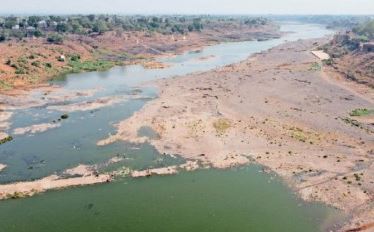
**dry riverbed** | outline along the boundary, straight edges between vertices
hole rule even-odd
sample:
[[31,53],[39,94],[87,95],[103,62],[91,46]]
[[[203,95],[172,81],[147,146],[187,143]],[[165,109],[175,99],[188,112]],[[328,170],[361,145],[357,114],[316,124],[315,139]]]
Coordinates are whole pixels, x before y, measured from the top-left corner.
[[[365,226],[369,228],[374,219],[374,153],[373,126],[371,122],[373,115],[368,115],[369,119],[360,121],[349,115],[352,110],[359,108],[373,109],[374,105],[369,93],[367,98],[347,87],[342,87],[332,80],[327,80],[320,61],[310,52],[325,41],[318,41],[298,41],[279,46],[264,53],[257,54],[238,64],[228,66],[204,73],[198,73],[182,77],[161,80],[154,83],[160,89],[160,96],[146,105],[143,109],[118,125],[118,133],[97,143],[103,146],[118,140],[124,140],[136,143],[149,142],[161,153],[178,154],[187,159],[194,160],[219,168],[225,168],[237,165],[243,165],[254,161],[267,167],[281,176],[306,201],[319,201],[343,210],[348,215],[343,229],[350,229]],[[144,127],[151,128],[159,136],[149,137],[139,137],[138,130]]]

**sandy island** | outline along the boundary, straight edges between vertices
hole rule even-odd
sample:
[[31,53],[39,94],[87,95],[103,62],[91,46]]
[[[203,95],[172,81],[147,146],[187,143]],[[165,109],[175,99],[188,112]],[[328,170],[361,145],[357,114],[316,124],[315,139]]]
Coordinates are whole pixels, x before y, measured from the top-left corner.
[[[370,94],[364,97],[350,88],[343,88],[333,79],[327,80],[319,59],[311,53],[323,40],[290,42],[274,48],[265,53],[257,54],[242,62],[204,73],[194,74],[182,77],[160,80],[153,83],[160,88],[160,97],[146,104],[144,108],[119,124],[117,134],[97,143],[104,146],[117,140],[125,140],[136,143],[149,142],[161,153],[179,154],[185,158],[208,163],[217,168],[224,168],[254,161],[269,168],[280,175],[306,201],[319,201],[343,210],[347,215],[346,225],[342,225],[343,230],[368,225],[374,221],[374,146],[373,125],[365,122],[355,125],[349,117],[349,112],[357,108],[373,108],[374,104]],[[151,128],[158,134],[157,138],[138,137],[138,130],[145,126]]]
[[2,164],[0,164],[0,172],[7,167],[6,165]]
[[41,133],[51,129],[57,128],[61,126],[61,124],[59,123],[43,123],[41,124],[36,124],[31,126],[20,128],[18,128],[14,129],[13,134],[18,135],[22,135],[30,133],[32,134]]

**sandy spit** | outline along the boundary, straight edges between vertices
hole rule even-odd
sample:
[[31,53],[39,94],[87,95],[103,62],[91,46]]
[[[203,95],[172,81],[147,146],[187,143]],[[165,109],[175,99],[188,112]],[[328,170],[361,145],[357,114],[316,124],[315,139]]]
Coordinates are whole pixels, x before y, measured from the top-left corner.
[[[315,42],[322,44],[325,40],[313,40],[288,43],[251,57],[245,61],[204,73],[156,81],[154,84],[160,89],[160,97],[147,103],[145,107],[129,118],[119,123],[118,133],[97,143],[102,146],[118,140],[124,140],[136,143],[149,142],[161,153],[179,154],[185,158],[206,163],[218,168],[225,168],[254,161],[269,168],[286,180],[289,185],[305,200],[323,202],[342,210],[352,219],[346,223],[349,228],[373,222],[373,205],[361,208],[374,200],[374,168],[370,168],[374,162],[374,153],[373,126],[364,122],[358,128],[346,120],[352,110],[358,108],[374,108],[373,104],[353,89],[343,87],[331,80],[327,80],[323,68],[319,70],[312,69],[321,61],[310,52],[316,48]],[[151,128],[158,134],[159,138],[138,137],[138,130],[145,126]],[[357,210],[360,210],[359,219],[355,219]]]
[[8,166],[4,164],[0,164],[0,172]]
[[95,101],[90,101],[75,103],[67,105],[57,106],[52,106],[48,107],[48,109],[61,111],[62,112],[86,111],[93,110],[109,106],[116,104],[125,100],[125,98],[116,96],[114,97],[106,97],[94,100]]
[[18,128],[14,129],[13,134],[18,135],[22,135],[30,133],[32,134],[41,133],[51,129],[57,128],[61,126],[61,124],[59,123],[43,123],[41,124],[36,124],[31,126],[20,128]]
[[5,111],[1,111],[1,107],[0,110],[0,131],[9,129],[10,125],[10,122],[9,121],[13,114],[13,112]]
[[193,171],[199,169],[200,167],[197,161],[188,161],[185,163],[180,165],[176,165],[165,167],[149,169],[141,170],[135,170],[130,172],[130,176],[134,178],[147,177],[148,177],[156,175],[170,175],[177,174],[180,170]]
[[47,177],[34,181],[22,182],[0,185],[0,199],[14,198],[18,198],[22,197],[31,196],[38,193],[44,192],[48,190],[64,188],[76,186],[89,185],[110,182],[112,178],[110,174],[97,174],[94,167],[85,165],[80,165],[76,167],[65,171],[61,176],[55,175],[51,175]]

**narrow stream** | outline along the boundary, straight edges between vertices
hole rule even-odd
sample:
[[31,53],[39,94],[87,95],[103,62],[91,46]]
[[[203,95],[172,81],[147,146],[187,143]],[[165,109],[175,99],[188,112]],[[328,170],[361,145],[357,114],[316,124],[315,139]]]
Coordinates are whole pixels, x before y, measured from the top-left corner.
[[[262,173],[259,166],[251,166],[226,170],[204,170],[172,176],[141,179],[121,178],[110,184],[83,187],[49,192],[32,198],[0,202],[0,213],[1,229],[8,232],[17,231],[194,231],[321,231],[338,212],[319,204],[308,204],[301,201],[276,177]],[[77,111],[69,113],[69,118],[61,122],[61,127],[32,135],[15,135],[12,142],[0,145],[0,163],[6,164],[7,168],[0,172],[0,183],[5,183],[37,179],[82,164],[95,164],[104,162],[117,155],[124,155],[128,158],[110,168],[114,169],[123,166],[135,169],[141,169],[166,166],[183,163],[181,158],[159,154],[154,148],[147,144],[137,145],[121,142],[102,147],[96,146],[96,142],[115,132],[114,124],[129,117],[151,99],[157,97],[157,91],[152,88],[137,88],[139,84],[146,81],[204,71],[241,61],[254,53],[266,50],[287,41],[321,37],[332,32],[318,25],[290,23],[282,25],[282,30],[292,32],[281,38],[267,41],[254,41],[220,44],[208,47],[198,52],[189,52],[172,57],[159,59],[171,66],[164,69],[146,69],[138,65],[119,67],[103,72],[72,74],[53,82],[70,91],[98,90],[93,96],[79,97],[54,104],[56,106],[96,100],[105,97],[127,97],[118,103],[95,110]],[[63,112],[53,109],[53,104],[13,111],[12,125],[8,133],[12,134],[13,129],[56,120]],[[36,91],[32,94],[36,97],[43,97],[43,92]],[[135,93],[140,95],[136,98],[131,98]]]

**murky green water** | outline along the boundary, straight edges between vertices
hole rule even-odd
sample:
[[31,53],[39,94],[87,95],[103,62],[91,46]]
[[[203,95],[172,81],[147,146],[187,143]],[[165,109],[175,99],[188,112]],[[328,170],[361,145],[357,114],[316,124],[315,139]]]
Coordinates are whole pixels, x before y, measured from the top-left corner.
[[[269,182],[269,176],[258,172],[259,168],[253,166],[239,169],[200,171],[173,176],[134,180],[129,178],[119,179],[115,183],[50,192],[28,199],[5,201],[0,202],[0,231],[184,231],[321,231],[320,224],[330,215],[334,215],[335,211],[320,205],[302,203],[278,180]],[[13,141],[0,146],[0,162],[8,166],[0,175],[0,183],[37,179],[82,164],[95,164],[104,162],[117,155],[126,156],[125,160],[102,171],[111,170],[125,166],[135,169],[141,169],[166,166],[185,162],[179,158],[160,155],[149,144],[135,145],[122,142],[102,147],[96,146],[96,142],[115,132],[114,124],[129,117],[151,99],[157,96],[157,90],[150,88],[140,88],[141,99],[129,100],[93,111],[81,111],[70,113],[69,119],[62,121],[62,127],[33,135],[14,136]],[[130,96],[138,90],[137,85],[145,81],[208,70],[240,61],[254,53],[262,51],[287,41],[310,38],[320,37],[331,32],[316,25],[287,24],[282,26],[282,30],[296,32],[279,39],[259,42],[255,41],[235,43],[226,43],[208,47],[198,53],[188,53],[160,60],[172,64],[169,68],[157,70],[148,70],[137,65],[122,67],[117,67],[105,72],[73,74],[55,82],[67,90],[82,90],[96,88],[101,89],[94,96],[78,98],[55,103],[55,106],[93,100],[101,97]],[[59,117],[62,113],[43,106],[20,110],[15,110],[9,134],[14,128],[49,122]],[[141,133],[157,137],[145,128]],[[33,95],[40,97],[44,94],[36,91]],[[198,58],[214,56],[210,59],[202,60]]]
[[314,204],[301,204],[279,181],[271,179],[269,175],[262,174],[259,167],[254,166],[228,170],[207,170],[188,173],[182,173],[176,176],[169,176],[138,179],[124,179],[110,184],[50,192],[33,198],[0,202],[0,219],[2,231],[33,232],[47,231],[62,232],[94,232],[98,231],[107,232],[130,231],[134,232],[185,231],[210,231],[219,232],[223,231],[280,232],[311,232],[320,231],[324,224],[325,219],[334,212],[330,209]]

